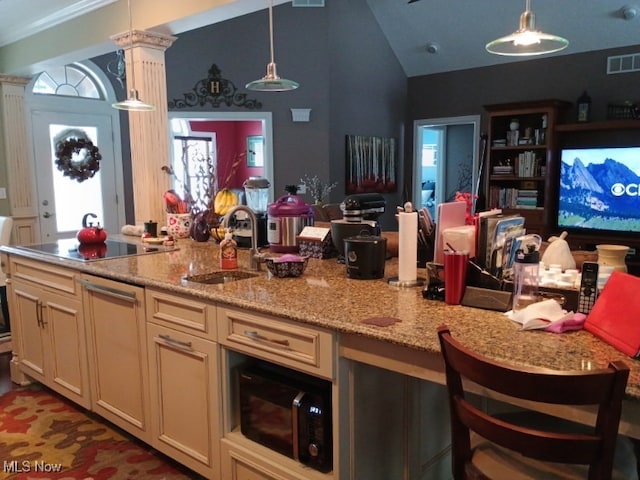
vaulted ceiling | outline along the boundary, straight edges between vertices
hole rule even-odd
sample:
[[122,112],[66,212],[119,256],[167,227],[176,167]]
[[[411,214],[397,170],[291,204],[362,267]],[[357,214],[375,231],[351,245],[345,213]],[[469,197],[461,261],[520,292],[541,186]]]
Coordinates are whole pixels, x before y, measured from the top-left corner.
[[[525,0],[366,0],[408,77],[523,60],[515,57],[501,57],[487,53],[484,47],[487,42],[515,31],[519,25],[519,17],[525,9]],[[567,49],[553,55],[562,55],[623,46],[640,45],[640,0],[603,0],[586,2],[582,0],[531,0],[531,9],[536,15],[536,27],[540,30],[567,38],[570,43]],[[0,0],[0,47],[90,11],[120,0]],[[268,0],[224,0],[216,3],[226,5],[213,10],[224,11],[226,15],[202,15],[192,21],[183,21],[165,25],[168,33],[177,33],[203,25],[207,21],[221,21],[230,16],[266,8]],[[274,0],[275,5],[289,3],[289,0]],[[331,2],[352,0],[325,0],[327,5]]]

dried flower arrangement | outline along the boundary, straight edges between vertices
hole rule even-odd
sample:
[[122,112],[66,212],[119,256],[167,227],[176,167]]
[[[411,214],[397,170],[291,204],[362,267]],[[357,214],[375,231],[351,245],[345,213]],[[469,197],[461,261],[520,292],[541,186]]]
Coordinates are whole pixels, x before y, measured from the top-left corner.
[[333,189],[337,186],[337,182],[331,183],[322,183],[317,175],[309,178],[306,174],[300,181],[306,188],[316,204],[321,204]]

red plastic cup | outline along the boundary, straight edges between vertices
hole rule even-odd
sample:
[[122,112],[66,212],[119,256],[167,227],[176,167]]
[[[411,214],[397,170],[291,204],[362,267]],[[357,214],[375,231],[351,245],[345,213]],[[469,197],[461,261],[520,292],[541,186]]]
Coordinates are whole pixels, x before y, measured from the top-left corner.
[[467,252],[460,252],[444,251],[444,267],[445,289],[445,303],[452,305],[456,305],[460,304],[462,298],[466,287],[466,278],[469,256]]

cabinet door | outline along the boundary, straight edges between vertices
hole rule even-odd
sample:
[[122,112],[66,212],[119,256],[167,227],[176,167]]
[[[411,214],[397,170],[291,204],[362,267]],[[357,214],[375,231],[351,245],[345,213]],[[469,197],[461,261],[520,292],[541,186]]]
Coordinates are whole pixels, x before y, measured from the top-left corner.
[[16,344],[15,348],[19,356],[21,371],[36,380],[46,384],[45,371],[45,332],[42,318],[43,314],[42,310],[41,289],[13,279],[9,284],[10,312],[12,324],[15,331],[13,337]]
[[84,320],[81,300],[49,292],[44,292],[42,297],[43,303],[43,324],[48,337],[46,346],[49,351],[47,376],[48,384],[52,389],[86,408],[90,408],[90,401]]
[[144,314],[144,293],[142,288],[95,277],[83,276],[82,280],[85,314],[89,328],[88,341],[89,359],[91,376],[92,408],[95,412],[146,442],[151,438],[148,432],[149,399],[146,340]]
[[17,349],[22,372],[84,407],[89,409],[90,401],[84,323],[84,319],[80,300],[70,296],[51,292],[21,281],[11,281],[12,318],[16,327],[16,340],[19,344]]
[[152,422],[152,446],[208,478],[219,478],[219,419],[221,415],[218,398],[218,346],[213,342],[159,325],[149,323],[147,327],[149,358]]

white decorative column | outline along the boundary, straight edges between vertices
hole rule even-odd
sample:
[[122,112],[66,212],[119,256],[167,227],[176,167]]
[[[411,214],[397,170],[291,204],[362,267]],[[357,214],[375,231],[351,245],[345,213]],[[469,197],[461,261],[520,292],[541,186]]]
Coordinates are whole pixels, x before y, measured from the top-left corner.
[[142,101],[155,105],[156,110],[142,112],[128,111],[129,119],[135,223],[139,224],[151,220],[157,221],[160,225],[165,225],[166,215],[163,200],[163,193],[170,188],[171,179],[160,167],[170,164],[170,145],[168,119],[165,62],[165,50],[170,47],[177,37],[146,31],[135,30],[111,37],[117,45],[125,50],[127,89],[136,88]]
[[1,155],[4,159],[7,175],[6,183],[0,186],[6,187],[10,210],[10,215],[14,218],[13,243],[23,244],[36,242],[39,237],[37,211],[37,197],[34,186],[34,163],[32,155],[31,140],[28,135],[27,122],[27,114],[25,104],[25,87],[29,82],[31,78],[6,75],[0,74],[0,135],[2,139],[0,143],[3,147]]

